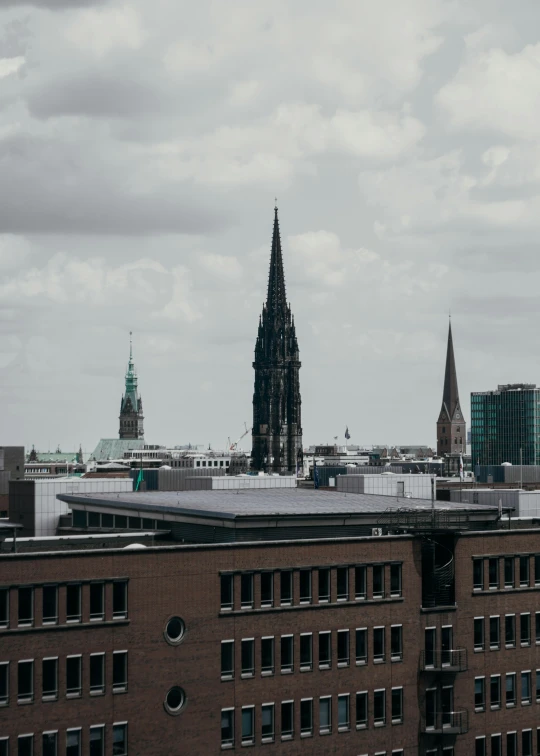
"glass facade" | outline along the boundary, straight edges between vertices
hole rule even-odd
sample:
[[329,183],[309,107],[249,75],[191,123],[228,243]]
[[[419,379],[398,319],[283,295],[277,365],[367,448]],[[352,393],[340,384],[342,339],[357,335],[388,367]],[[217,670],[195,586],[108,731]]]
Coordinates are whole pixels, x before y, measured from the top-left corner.
[[540,465],[540,390],[531,384],[513,384],[505,386],[498,386],[498,391],[471,393],[472,465],[500,465],[506,461],[514,465],[520,465],[520,450],[523,465]]

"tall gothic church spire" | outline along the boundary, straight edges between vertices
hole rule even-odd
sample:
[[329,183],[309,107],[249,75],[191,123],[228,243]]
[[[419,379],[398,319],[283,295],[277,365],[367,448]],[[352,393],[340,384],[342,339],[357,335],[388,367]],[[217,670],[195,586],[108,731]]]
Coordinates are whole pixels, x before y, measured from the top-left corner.
[[450,321],[449,326],[442,405],[437,423],[437,453],[441,456],[445,454],[460,454],[466,452],[466,425],[461,411],[456,370],[451,323]]
[[142,400],[138,392],[138,377],[135,368],[133,359],[132,338],[132,334],[130,331],[130,353],[128,365],[125,378],[125,391],[121,401],[120,415],[119,419],[120,423],[119,434],[119,439],[143,439],[144,436]]
[[260,317],[253,365],[255,372],[255,383],[253,399],[252,466],[255,470],[278,472],[294,471],[302,455],[301,403],[299,384],[299,370],[301,366],[294,322],[286,297],[285,283],[277,207],[275,211],[267,297]]

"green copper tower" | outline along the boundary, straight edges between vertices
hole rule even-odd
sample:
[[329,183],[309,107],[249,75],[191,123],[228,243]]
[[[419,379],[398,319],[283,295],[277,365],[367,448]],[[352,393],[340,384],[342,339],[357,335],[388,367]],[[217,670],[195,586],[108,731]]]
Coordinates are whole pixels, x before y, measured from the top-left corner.
[[144,419],[141,398],[138,392],[138,379],[133,360],[132,335],[130,331],[130,351],[128,367],[126,372],[125,381],[125,391],[122,397],[119,420],[120,424],[119,429],[119,439],[144,439],[144,427],[143,423]]

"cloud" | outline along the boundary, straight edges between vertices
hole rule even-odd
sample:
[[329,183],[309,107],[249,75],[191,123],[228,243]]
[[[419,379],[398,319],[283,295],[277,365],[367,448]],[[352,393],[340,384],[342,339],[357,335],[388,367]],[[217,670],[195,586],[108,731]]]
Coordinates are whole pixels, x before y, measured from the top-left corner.
[[81,10],[65,29],[65,36],[76,48],[89,51],[99,58],[114,50],[120,49],[137,50],[142,46],[145,35],[140,15],[132,5],[124,4],[122,5],[102,8],[90,8]]
[[16,73],[21,69],[25,62],[24,56],[18,56],[10,58],[0,58],[0,79],[1,79]]
[[240,279],[243,273],[242,266],[236,257],[214,254],[202,254],[198,258],[200,265],[209,273],[221,279],[232,281]]
[[380,259],[377,254],[367,249],[349,250],[342,247],[339,237],[335,233],[326,231],[316,231],[293,236],[288,239],[291,258],[294,262],[297,277],[304,275],[323,287],[338,287],[360,274],[368,273],[368,267]]
[[43,8],[53,10],[68,10],[73,8],[94,5],[99,5],[107,2],[110,0],[0,0],[0,8],[6,8],[32,6],[38,8]]

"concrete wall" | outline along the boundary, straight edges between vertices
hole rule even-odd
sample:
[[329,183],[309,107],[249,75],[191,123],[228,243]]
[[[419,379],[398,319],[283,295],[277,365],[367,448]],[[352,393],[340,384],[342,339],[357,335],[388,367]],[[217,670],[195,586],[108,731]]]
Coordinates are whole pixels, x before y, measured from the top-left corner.
[[360,493],[393,496],[407,496],[418,499],[431,499],[431,477],[427,475],[355,475],[350,474],[336,477],[336,486],[338,491],[349,493]]

